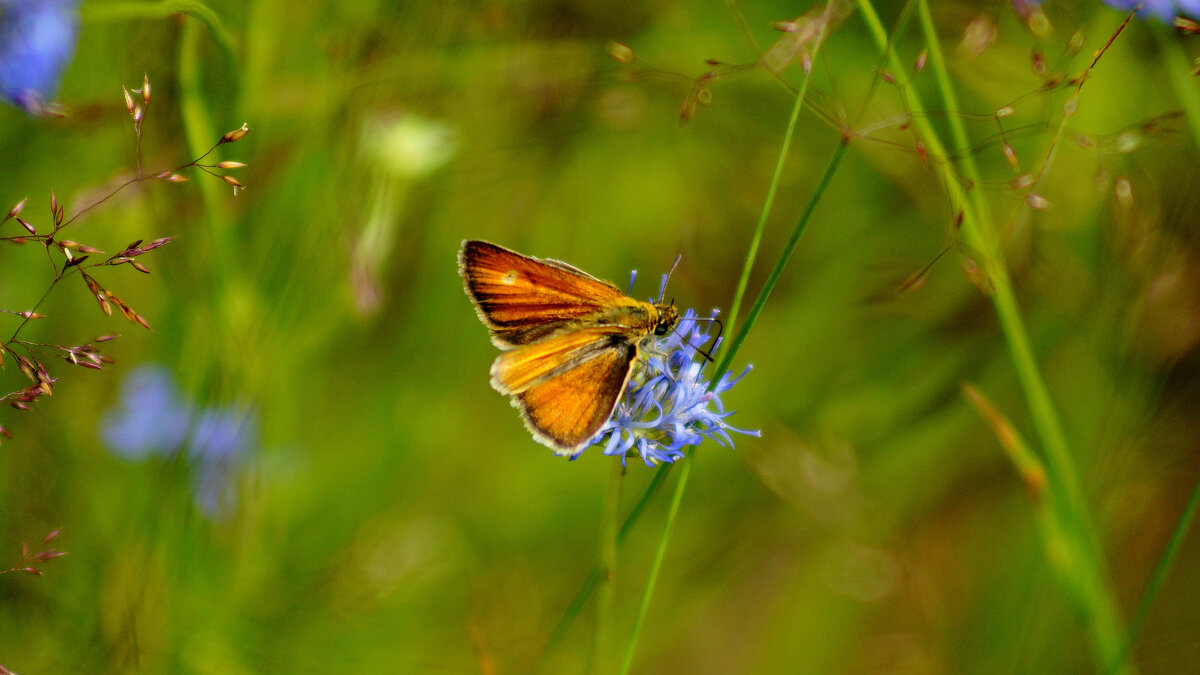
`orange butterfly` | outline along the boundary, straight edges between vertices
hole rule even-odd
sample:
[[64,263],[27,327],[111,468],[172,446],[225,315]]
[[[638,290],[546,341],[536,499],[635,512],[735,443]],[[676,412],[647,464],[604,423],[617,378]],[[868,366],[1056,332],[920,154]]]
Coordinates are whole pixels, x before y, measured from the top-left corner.
[[607,421],[624,392],[642,348],[655,336],[665,335],[677,325],[680,316],[673,304],[655,304],[630,298],[613,285],[558,260],[533,258],[485,241],[464,241],[458,257],[460,276],[482,322],[489,328],[494,345],[505,351],[491,364],[491,387],[510,397],[535,440],[563,455],[576,455]]

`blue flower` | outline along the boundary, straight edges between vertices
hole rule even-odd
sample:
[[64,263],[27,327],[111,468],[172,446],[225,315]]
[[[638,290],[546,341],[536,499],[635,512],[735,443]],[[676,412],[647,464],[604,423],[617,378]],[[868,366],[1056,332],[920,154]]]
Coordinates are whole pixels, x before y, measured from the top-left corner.
[[256,420],[247,409],[236,407],[204,410],[196,420],[188,446],[189,455],[194,459],[200,471],[194,478],[197,505],[211,517],[215,517],[227,511],[235,501],[234,482],[230,480],[231,474],[242,465],[258,442],[258,429]]
[[119,408],[102,417],[100,433],[105,443],[117,455],[127,459],[142,459],[152,455],[167,456],[182,446],[188,435],[191,422],[191,409],[178,395],[171,374],[163,367],[150,365],[137,368],[129,373],[122,384]]
[[602,446],[604,455],[621,455],[623,464],[628,455],[635,453],[648,465],[664,462],[669,463],[683,457],[685,446],[700,444],[706,437],[721,445],[733,445],[729,431],[758,436],[761,432],[738,429],[727,424],[724,419],[732,413],[725,411],[720,396],[731,388],[750,370],[750,365],[736,378],[727,374],[709,391],[711,381],[704,376],[706,361],[696,361],[699,347],[707,343],[713,322],[700,320],[690,308],[681,319],[677,328],[646,349],[647,357],[634,373],[624,397],[618,404],[611,419],[600,430],[591,444]]
[[1107,5],[1126,11],[1131,11],[1139,4],[1143,5],[1138,14],[1139,17],[1144,18],[1151,16],[1159,18],[1166,22],[1170,22],[1174,16],[1184,16],[1200,20],[1200,0],[1104,0]]
[[249,461],[252,451],[258,446],[258,424],[252,411],[242,406],[213,407],[197,409],[181,397],[170,373],[162,366],[142,366],[129,374],[122,386],[121,401],[117,408],[102,418],[100,432],[105,443],[117,456],[130,460],[141,460],[153,456],[170,457],[184,449],[193,466],[192,483],[197,508],[214,518],[228,513],[235,500],[236,473]]
[[37,114],[47,110],[47,98],[57,91],[60,76],[73,55],[78,22],[77,11],[78,0],[0,0],[0,97],[32,114]]

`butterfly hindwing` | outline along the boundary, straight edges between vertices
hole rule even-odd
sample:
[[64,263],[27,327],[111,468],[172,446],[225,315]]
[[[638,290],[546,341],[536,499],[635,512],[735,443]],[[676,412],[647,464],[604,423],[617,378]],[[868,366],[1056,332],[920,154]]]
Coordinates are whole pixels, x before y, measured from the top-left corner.
[[[537,439],[563,454],[575,454],[607,421],[624,391],[639,349],[627,334],[608,326],[600,326],[556,336],[537,344],[519,348],[498,357],[497,366],[509,355],[545,346],[545,355],[538,353],[508,364],[504,371],[506,382],[521,389],[512,393],[512,404],[521,411],[526,425]],[[583,337],[591,338],[589,343],[566,345]],[[497,384],[498,372],[493,366],[493,386]]]
[[609,325],[597,325],[578,329],[554,335],[532,344],[519,346],[501,353],[495,360],[491,368],[491,385],[502,394],[515,395],[548,380],[555,378],[611,351],[623,352],[630,346],[636,347],[633,337],[625,327]]

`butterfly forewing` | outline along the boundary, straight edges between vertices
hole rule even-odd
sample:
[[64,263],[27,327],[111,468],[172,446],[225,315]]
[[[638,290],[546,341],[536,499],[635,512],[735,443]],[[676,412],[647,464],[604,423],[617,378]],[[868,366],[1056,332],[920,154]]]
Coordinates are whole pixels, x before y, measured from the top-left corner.
[[487,242],[467,241],[460,252],[459,263],[467,293],[474,302],[481,318],[490,329],[497,345],[503,347],[530,343],[595,316],[605,307],[633,302],[612,285],[591,276],[563,263],[529,257]]

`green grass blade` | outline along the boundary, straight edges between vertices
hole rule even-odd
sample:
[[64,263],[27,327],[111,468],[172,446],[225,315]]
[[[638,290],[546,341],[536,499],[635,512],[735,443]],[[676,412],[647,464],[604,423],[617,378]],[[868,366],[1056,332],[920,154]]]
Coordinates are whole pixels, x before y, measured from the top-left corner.
[[1169,541],[1153,572],[1127,630],[1127,637],[1110,672],[1117,672],[1118,668],[1124,664],[1143,626],[1156,597],[1175,557],[1181,548],[1184,537],[1190,531],[1200,504],[1200,481],[1198,481]]
[[[1124,642],[1110,673],[1126,662],[1141,631],[1161,587],[1186,535],[1190,531],[1200,504],[1200,481],[1198,481],[1180,518],[1150,578],[1129,624]],[[1174,31],[1167,27],[1156,27],[1154,33],[1159,42],[1160,49],[1166,54],[1166,69],[1173,87],[1182,104],[1193,142],[1200,147],[1200,95],[1195,86],[1191,62],[1181,45]]]
[[731,329],[737,325],[737,319],[752,270],[756,261],[758,249],[762,239],[768,217],[773,205],[797,122],[805,100],[805,92],[811,77],[805,76],[792,110],[784,140],[781,146],[774,172],[751,240],[728,316],[727,321]]

